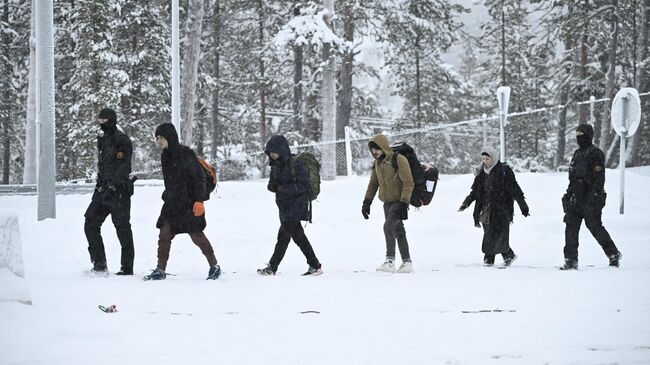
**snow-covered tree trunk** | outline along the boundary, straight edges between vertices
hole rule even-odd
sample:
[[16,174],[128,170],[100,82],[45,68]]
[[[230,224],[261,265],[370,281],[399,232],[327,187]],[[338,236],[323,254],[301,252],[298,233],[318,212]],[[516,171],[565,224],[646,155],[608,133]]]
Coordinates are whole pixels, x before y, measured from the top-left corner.
[[35,184],[37,175],[36,171],[37,167],[36,158],[36,103],[35,92],[36,88],[35,81],[36,56],[35,41],[35,1],[31,1],[30,31],[29,44],[30,51],[29,60],[28,90],[27,101],[25,132],[24,161],[23,180],[23,184]]
[[212,120],[211,145],[210,158],[212,163],[216,163],[219,132],[219,90],[220,68],[221,36],[220,0],[216,0],[214,6],[214,11],[213,36],[215,40],[214,51],[215,56],[213,72],[213,76],[218,86],[214,88],[212,96],[212,112],[211,116]]
[[[301,110],[303,94],[302,89],[303,59],[303,45],[293,45],[294,61],[294,66],[293,99],[292,103],[293,111],[293,128],[295,132],[302,134],[302,114]],[[294,4],[294,16],[300,16],[300,4]]]
[[[12,71],[12,65],[9,63],[11,50],[11,41],[9,29],[2,33],[2,51],[3,55],[1,59],[3,64],[1,68],[3,74],[2,76],[3,80],[1,84],[3,89],[2,94],[3,99],[1,103],[2,107],[0,114],[2,120],[2,124],[0,128],[2,132],[3,158],[2,184],[8,184],[9,180],[11,155],[11,140],[10,127],[12,103],[13,99],[11,83]],[[9,21],[9,8],[8,1],[4,1],[2,9],[2,20],[5,26],[10,26]]]
[[[605,98],[609,98],[611,100],[605,102],[604,104],[600,141],[599,146],[601,150],[608,151],[612,141],[611,134],[611,127],[610,114],[611,102],[614,96],[614,92],[616,69],[616,58],[618,42],[618,33],[619,29],[618,24],[619,19],[618,14],[618,0],[612,0],[611,3],[612,7],[611,14],[611,34],[612,34],[609,47],[608,64],[608,70],[606,78]],[[610,160],[610,156],[606,156],[607,164]]]
[[[580,80],[583,85],[583,89],[587,79],[588,47],[589,17],[590,9],[589,0],[584,0],[583,5],[584,6],[583,13],[586,15],[584,20],[580,42]],[[578,106],[579,110],[579,124],[583,124],[587,123],[589,112],[589,104],[583,104]],[[580,95],[580,100],[586,100],[589,96],[584,88]]]
[[189,0],[186,23],[186,34],[184,40],[184,50],[181,80],[181,132],[183,144],[191,146],[193,141],[193,121],[194,117],[200,53],[202,25],[204,14],[204,0]]
[[265,42],[265,10],[263,0],[258,0],[258,32],[260,45],[259,64],[259,84],[260,118],[260,141],[262,148],[266,142],[266,111],[267,107],[266,94],[266,67],[263,55],[263,50]]
[[[335,59],[329,43],[323,44],[323,61],[324,65],[323,72],[321,103],[322,107],[322,141],[333,141],[336,137],[336,98],[335,69]],[[336,151],[335,144],[331,143],[322,146],[322,176],[323,180],[334,180],[336,176]],[[334,15],[334,0],[323,0],[324,7],[327,12],[324,16],[324,20],[328,27],[332,28],[332,22]]]
[[560,110],[557,131],[556,137],[557,139],[557,147],[554,166],[556,168],[564,164],[565,160],[566,138],[567,112],[567,108],[566,106],[568,98],[568,85],[563,85],[560,96],[560,104],[565,106]]
[[[650,45],[648,39],[650,35],[650,0],[644,0],[643,11],[642,28],[639,36],[641,48],[639,58],[634,62],[639,62],[640,66],[638,79],[637,77],[635,88],[641,92],[648,90],[644,87],[649,84],[648,75],[646,71],[648,67],[647,63],[650,62]],[[639,139],[643,129],[643,125],[646,121],[645,118],[641,118],[641,121],[637,131],[631,139],[629,147],[629,152],[626,163],[629,166],[636,166],[639,164],[638,155],[640,141]]]
[[[352,92],[353,64],[355,55],[354,50],[351,48],[346,50],[342,57],[340,76],[340,81],[341,85],[337,96],[338,102],[338,109],[336,115],[336,140],[345,139],[345,127],[349,125],[351,116]],[[352,5],[349,4],[342,9],[343,31],[343,39],[353,45],[355,26],[355,22]],[[337,161],[346,161],[345,150],[345,145],[341,143],[336,144],[337,154]],[[337,166],[337,175],[351,175],[351,171],[346,171],[347,165],[340,162]]]

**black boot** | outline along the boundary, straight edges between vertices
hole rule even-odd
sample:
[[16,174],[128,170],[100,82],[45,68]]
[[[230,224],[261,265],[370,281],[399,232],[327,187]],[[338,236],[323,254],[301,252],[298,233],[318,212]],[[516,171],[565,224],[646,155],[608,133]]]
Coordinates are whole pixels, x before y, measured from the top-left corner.
[[609,260],[609,266],[613,266],[618,268],[620,265],[620,261],[622,257],[622,254],[619,252],[615,253],[615,254],[608,256]]
[[485,254],[484,256],[483,263],[484,261],[484,266],[493,266],[495,262],[495,255]]
[[575,260],[566,258],[565,261],[564,265],[561,267],[560,266],[560,270],[577,270],[578,268],[578,261],[576,258]]
[[93,267],[91,271],[98,273],[103,273],[107,271],[107,266],[106,262],[94,262],[93,265]]
[[133,275],[133,269],[131,268],[123,268],[118,272],[115,274],[118,275],[123,276],[128,275]]

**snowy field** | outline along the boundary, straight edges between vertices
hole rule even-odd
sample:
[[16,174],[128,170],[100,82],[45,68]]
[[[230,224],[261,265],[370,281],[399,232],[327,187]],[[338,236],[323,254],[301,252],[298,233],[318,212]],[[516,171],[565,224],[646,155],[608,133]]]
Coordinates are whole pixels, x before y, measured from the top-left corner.
[[[618,215],[618,171],[607,170],[609,195],[603,221],[623,255],[621,269],[609,268],[604,254],[584,226],[581,232],[580,271],[561,272],[564,227],[560,199],[567,185],[567,174],[520,173],[517,177],[530,205],[531,217],[523,218],[518,211],[511,229],[511,245],[520,258],[508,269],[482,267],[481,230],[473,227],[471,211],[455,212],[469,190],[473,176],[443,176],[432,204],[419,212],[411,210],[406,226],[415,272],[411,274],[381,274],[374,271],[384,258],[381,205],[376,199],[368,222],[359,214],[368,178],[362,177],[325,182],[314,212],[314,223],[305,229],[326,272],[320,277],[301,277],[307,266],[298,248],[292,243],[276,277],[261,277],[255,273],[271,256],[279,223],[272,193],[266,192],[266,181],[220,183],[217,195],[206,203],[209,236],[225,274],[217,281],[206,281],[208,265],[198,248],[183,234],[174,241],[167,271],[176,274],[161,282],[144,282],[141,277],[155,267],[157,242],[155,224],[161,205],[161,187],[137,187],[132,206],[132,222],[136,246],[135,277],[91,277],[82,217],[91,195],[62,195],[57,198],[58,219],[36,223],[36,196],[0,196],[0,206],[19,213],[26,273],[34,305],[0,302],[0,364],[113,364],[374,364],[650,364],[650,168],[628,169],[626,215]],[[119,244],[110,220],[103,226],[110,271],[119,270]],[[119,312],[106,315],[96,306],[116,304]]]

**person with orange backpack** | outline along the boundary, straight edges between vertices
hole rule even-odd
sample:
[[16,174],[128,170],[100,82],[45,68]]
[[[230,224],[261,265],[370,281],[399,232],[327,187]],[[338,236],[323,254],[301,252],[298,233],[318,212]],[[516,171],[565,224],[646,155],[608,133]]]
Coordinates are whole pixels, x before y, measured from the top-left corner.
[[206,170],[190,147],[179,144],[178,135],[172,123],[164,123],[157,127],[155,134],[159,146],[162,150],[161,162],[165,188],[162,197],[164,203],[156,226],[160,229],[158,245],[158,263],[156,269],[150,274],[145,276],[145,280],[161,280],[166,278],[166,268],[171,246],[172,239],[179,233],[188,233],[194,243],[199,247],[206,258],[210,267],[207,279],[217,279],[221,273],[221,269],[217,262],[213,249],[208,239],[203,232],[206,226],[204,203],[209,197],[208,178],[206,181]]

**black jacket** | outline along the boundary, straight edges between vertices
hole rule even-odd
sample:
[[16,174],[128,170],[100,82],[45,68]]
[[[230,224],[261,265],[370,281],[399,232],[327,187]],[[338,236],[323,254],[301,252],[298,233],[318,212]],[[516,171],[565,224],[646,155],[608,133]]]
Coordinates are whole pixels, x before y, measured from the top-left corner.
[[[268,189],[276,194],[276,203],[279,209],[280,220],[282,223],[304,221],[309,220],[309,203],[308,199],[309,183],[309,176],[306,168],[301,162],[291,155],[290,149],[287,141],[284,136],[276,135],[270,138],[265,147],[265,153],[270,156],[271,151],[277,153],[281,156],[278,160],[270,160],[271,170]],[[292,171],[292,164],[294,165],[295,173],[295,177]]]
[[108,124],[103,125],[104,135],[97,137],[98,159],[98,170],[96,184],[96,188],[92,200],[95,201],[100,201],[104,204],[113,205],[117,204],[124,199],[129,199],[133,192],[133,188],[129,178],[131,171],[132,143],[128,136],[117,129],[115,122],[107,122]]
[[193,213],[193,206],[195,202],[202,201],[205,194],[205,175],[198,159],[195,154],[189,147],[179,144],[177,133],[172,123],[166,123],[159,126],[156,131],[156,136],[160,135],[166,138],[168,142],[168,148],[164,149],[161,156],[161,162],[165,189],[162,195],[163,205],[160,216],[157,222],[157,228],[161,228],[164,223],[169,223],[172,234],[202,232],[206,226],[205,214],[196,218]]
[[[514,201],[515,199],[523,212],[528,211],[528,207],[525,201],[524,195],[515,178],[514,171],[506,164],[497,162],[490,172],[490,176],[487,180],[485,171],[481,170],[479,174],[475,177],[470,193],[462,203],[468,207],[472,202],[476,201],[473,214],[475,224],[478,225],[481,211],[486,204],[489,204],[489,222],[496,227],[504,227],[513,221]],[[487,181],[492,182],[490,187],[484,186]]]
[[98,158],[98,163],[97,186],[109,186],[120,187],[128,182],[131,171],[132,143],[128,136],[119,130],[113,125],[106,129],[103,136],[97,136]]
[[567,189],[567,195],[572,196],[579,207],[600,209],[605,205],[606,196],[604,188],[605,180],[605,157],[603,151],[592,144],[589,144],[575,151],[571,160],[569,170],[569,185]]

